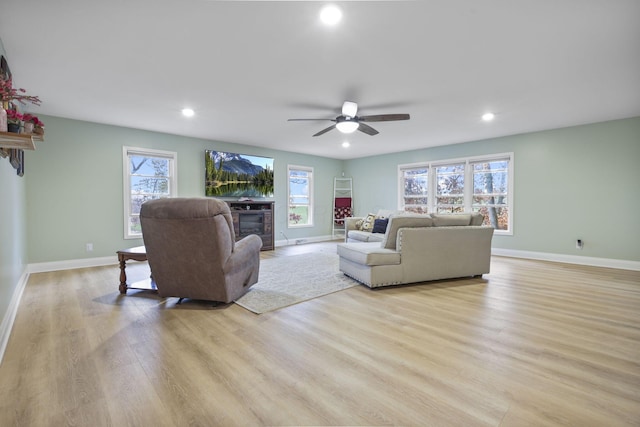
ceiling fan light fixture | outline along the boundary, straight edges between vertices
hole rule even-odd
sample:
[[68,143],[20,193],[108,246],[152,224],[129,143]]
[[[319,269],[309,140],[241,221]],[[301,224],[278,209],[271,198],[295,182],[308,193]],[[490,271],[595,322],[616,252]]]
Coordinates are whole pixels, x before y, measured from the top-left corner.
[[343,121],[336,124],[336,128],[341,132],[347,134],[355,132],[358,128],[359,127],[359,123],[355,121],[354,121],[346,120],[348,121]]
[[349,101],[345,101],[342,107],[342,114],[333,119],[325,118],[306,118],[288,119],[288,121],[304,121],[308,120],[319,121],[328,121],[336,123],[319,131],[312,135],[314,137],[320,136],[334,129],[338,129],[339,132],[347,134],[352,133],[358,130],[370,136],[376,136],[379,132],[368,124],[368,122],[383,122],[409,120],[411,115],[398,113],[388,114],[381,114],[361,116],[357,116],[357,103]]

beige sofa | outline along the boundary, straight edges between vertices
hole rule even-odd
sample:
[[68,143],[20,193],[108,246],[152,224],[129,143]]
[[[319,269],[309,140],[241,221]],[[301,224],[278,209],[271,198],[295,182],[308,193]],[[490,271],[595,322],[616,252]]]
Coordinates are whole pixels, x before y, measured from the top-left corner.
[[340,271],[371,288],[394,285],[462,277],[479,276],[490,272],[491,242],[494,229],[490,227],[482,226],[482,214],[421,215],[401,214],[393,214],[389,217],[385,234],[378,236],[370,235],[366,241],[354,241],[357,234],[362,238],[361,233],[351,234],[347,229],[347,242],[338,244],[337,252],[340,258]]

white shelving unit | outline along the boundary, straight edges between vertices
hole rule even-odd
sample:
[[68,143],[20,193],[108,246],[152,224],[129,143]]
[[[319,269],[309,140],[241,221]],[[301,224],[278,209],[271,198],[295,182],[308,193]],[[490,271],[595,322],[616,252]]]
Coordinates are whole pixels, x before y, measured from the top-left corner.
[[344,218],[353,215],[353,193],[352,178],[338,178],[334,178],[333,221],[333,237],[336,239],[345,237],[345,231]]

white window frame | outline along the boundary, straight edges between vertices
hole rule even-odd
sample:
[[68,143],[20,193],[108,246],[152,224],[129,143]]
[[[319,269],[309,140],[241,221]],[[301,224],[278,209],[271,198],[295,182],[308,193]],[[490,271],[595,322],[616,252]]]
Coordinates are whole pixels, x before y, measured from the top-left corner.
[[[457,213],[456,209],[462,208],[465,211],[469,211],[466,203],[468,195],[467,191],[468,185],[465,184],[469,182],[467,172],[468,164],[464,161],[451,161],[443,163],[441,162],[431,165],[429,169],[432,173],[429,180],[430,187],[428,193],[434,197],[430,204],[435,209],[429,209],[429,212],[439,213],[440,208],[450,209]],[[441,175],[438,174],[438,168],[443,167],[451,167],[454,166],[462,166],[463,170],[462,174],[456,173],[455,175],[463,175],[463,193],[461,194],[440,195],[438,192],[439,188],[439,183],[438,179]],[[438,203],[438,197],[462,200],[462,204],[456,203],[450,204]],[[448,172],[443,175],[449,174]]]
[[405,207],[404,202],[404,171],[408,169],[415,169],[424,168],[428,170],[427,175],[427,211],[430,213],[437,213],[437,188],[436,167],[445,166],[463,163],[465,165],[464,176],[464,202],[463,204],[465,212],[473,212],[473,193],[474,183],[473,164],[481,162],[487,162],[504,160],[508,161],[507,196],[507,202],[506,206],[509,212],[507,230],[495,230],[495,234],[500,235],[513,235],[514,201],[514,152],[495,154],[462,158],[441,160],[429,162],[422,162],[398,165],[397,179],[398,183],[398,199],[397,203],[398,209],[404,211]]
[[[431,177],[431,169],[428,163],[414,163],[410,164],[398,165],[398,205],[399,209],[404,211],[404,203],[405,197],[404,190],[404,170],[413,169],[426,169],[427,171],[426,175],[427,183],[427,197],[430,197],[431,193],[430,186],[432,178]],[[427,199],[427,204],[414,204],[413,207],[419,208],[419,211],[424,211],[425,207],[429,212],[429,199]],[[416,199],[424,199],[424,195],[413,196]],[[425,176],[425,173],[420,173],[419,176]]]
[[[313,213],[314,209],[314,168],[312,167],[295,165],[287,165],[287,216],[286,218],[287,228],[294,228],[313,227],[314,221],[314,217]],[[304,171],[309,174],[308,191],[309,189],[308,200],[308,222],[304,224],[290,224],[289,221],[290,209],[292,205],[291,200],[292,197],[290,185],[291,171],[295,171]]]
[[124,230],[124,239],[138,239],[142,237],[142,233],[136,233],[131,231],[129,225],[129,218],[131,214],[131,189],[130,160],[130,156],[141,156],[166,159],[169,160],[169,197],[177,197],[177,153],[175,152],[161,150],[123,146],[123,178],[124,222],[123,226]]

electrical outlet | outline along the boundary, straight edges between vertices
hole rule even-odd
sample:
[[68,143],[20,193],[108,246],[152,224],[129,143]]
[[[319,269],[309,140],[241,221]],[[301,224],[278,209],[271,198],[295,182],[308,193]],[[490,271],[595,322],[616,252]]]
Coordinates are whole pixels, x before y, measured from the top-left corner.
[[93,250],[93,243],[86,243],[86,252],[92,252]]
[[584,245],[583,240],[581,239],[577,239],[576,242],[576,249],[582,250]]

